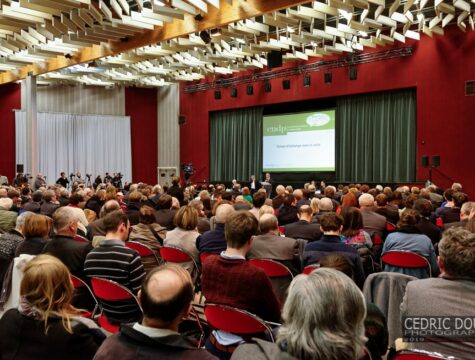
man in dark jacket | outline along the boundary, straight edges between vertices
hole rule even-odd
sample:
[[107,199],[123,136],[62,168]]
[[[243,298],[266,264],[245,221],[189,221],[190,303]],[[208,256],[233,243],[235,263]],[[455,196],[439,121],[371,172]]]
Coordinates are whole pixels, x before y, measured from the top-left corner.
[[123,360],[136,359],[139,353],[141,359],[199,359],[210,360],[216,358],[205,350],[197,348],[191,339],[178,333],[178,327],[181,319],[187,317],[191,310],[191,303],[194,293],[191,278],[188,272],[179,266],[170,264],[166,264],[152,270],[147,276],[138,295],[143,311],[144,316],[142,321],[131,326],[123,325],[119,333],[108,338],[98,350],[95,356],[95,360],[114,360],[119,359]]
[[302,205],[298,210],[298,215],[299,221],[286,225],[284,232],[286,237],[290,237],[296,239],[302,239],[307,240],[310,242],[320,239],[321,233],[319,224],[311,222],[313,214],[311,207],[308,205]]
[[206,232],[198,237],[196,241],[196,246],[200,253],[208,253],[219,254],[226,249],[227,245],[225,237],[224,224],[229,215],[235,212],[233,206],[233,205],[223,203],[217,207],[215,216],[216,224],[215,229]]

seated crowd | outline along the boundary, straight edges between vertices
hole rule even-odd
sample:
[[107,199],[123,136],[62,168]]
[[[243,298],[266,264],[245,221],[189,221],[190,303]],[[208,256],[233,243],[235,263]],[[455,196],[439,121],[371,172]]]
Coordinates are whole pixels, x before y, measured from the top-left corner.
[[[278,184],[273,198],[253,179],[244,187],[234,181],[231,190],[222,185],[182,188],[180,178],[175,177],[171,187],[128,184],[122,192],[110,184],[89,188],[77,183],[70,192],[59,184],[41,183],[33,193],[27,183],[17,187],[0,186],[0,359],[150,359],[154,358],[205,359],[379,359],[400,349],[432,351],[459,359],[470,359],[475,350],[475,342],[445,339],[420,343],[394,341],[399,337],[403,316],[475,316],[471,309],[475,302],[475,201],[471,203],[458,182],[444,192],[433,185],[424,188],[403,186],[396,188],[355,184],[335,187],[308,183],[301,190]],[[213,305],[244,311],[256,317],[267,331],[241,333],[216,325],[216,315],[209,315]],[[194,324],[201,334],[194,337],[184,335],[182,319]],[[98,289],[97,278],[118,286],[111,296]],[[408,264],[414,256],[419,265]],[[175,253],[174,261],[166,250]]]

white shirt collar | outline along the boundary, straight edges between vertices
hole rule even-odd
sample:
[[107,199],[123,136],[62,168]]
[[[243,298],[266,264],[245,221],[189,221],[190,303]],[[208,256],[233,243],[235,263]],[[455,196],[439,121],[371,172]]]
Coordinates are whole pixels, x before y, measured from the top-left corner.
[[180,334],[172,330],[166,329],[164,329],[154,328],[142,325],[138,323],[133,324],[133,329],[143,334],[152,338],[163,337],[173,335],[177,335]]

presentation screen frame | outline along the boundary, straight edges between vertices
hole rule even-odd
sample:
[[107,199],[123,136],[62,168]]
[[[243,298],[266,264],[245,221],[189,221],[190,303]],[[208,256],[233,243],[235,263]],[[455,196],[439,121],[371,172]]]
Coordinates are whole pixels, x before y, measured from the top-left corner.
[[[317,109],[300,109],[295,112],[286,112],[266,114],[263,116],[262,127],[262,164],[263,172],[276,173],[336,173],[336,120],[337,108],[333,106]],[[294,141],[299,136],[303,135],[308,131],[322,131],[322,138],[318,138],[318,141],[323,141],[325,147],[329,147],[329,141],[331,145],[330,159],[325,160],[332,163],[325,166],[309,166],[299,167],[298,165],[290,167],[286,166],[278,167],[269,167],[268,156],[266,157],[266,145],[270,146],[268,142],[277,141],[277,137],[281,137],[289,132],[295,132]],[[309,157],[305,158],[303,152],[317,146],[322,146],[321,142],[309,143],[280,145],[280,147],[291,147],[295,158],[298,156],[298,160],[306,162]],[[291,125],[280,125],[266,123],[266,120],[274,120],[274,122],[293,121]],[[278,156],[278,152],[273,151],[273,157]],[[297,118],[288,119],[289,116],[294,116]],[[287,165],[291,162],[287,159]],[[272,146],[279,146],[274,143]]]

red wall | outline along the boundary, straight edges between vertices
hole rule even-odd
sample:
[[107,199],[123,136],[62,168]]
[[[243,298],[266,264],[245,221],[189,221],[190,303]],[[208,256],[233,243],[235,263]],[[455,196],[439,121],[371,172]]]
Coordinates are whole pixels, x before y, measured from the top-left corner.
[[15,140],[15,118],[13,109],[21,109],[21,86],[18,84],[8,84],[0,87],[0,174],[7,176],[11,183],[15,175],[16,167],[15,161],[16,157]]
[[133,182],[145,182],[151,184],[157,184],[158,145],[157,140],[157,92],[156,88],[125,88],[125,99],[126,115],[131,117],[132,167]]
[[[461,182],[471,197],[475,198],[475,169],[472,157],[472,146],[475,127],[473,116],[475,112],[475,96],[464,96],[465,80],[475,80],[475,32],[471,31],[464,33],[456,27],[446,29],[446,36],[436,36],[432,39],[422,34],[422,41],[414,41],[409,44],[395,44],[396,47],[413,45],[413,54],[408,57],[358,65],[358,78],[355,82],[348,79],[348,69],[344,68],[333,70],[333,83],[324,85],[322,72],[311,73],[311,86],[307,88],[302,87],[302,75],[291,78],[291,90],[282,90],[281,79],[272,80],[272,93],[264,93],[262,82],[254,84],[254,95],[248,96],[245,92],[246,85],[238,85],[238,98],[231,98],[228,89],[222,89],[222,100],[214,100],[214,90],[186,94],[182,91],[180,100],[181,112],[186,118],[186,124],[181,126],[180,142],[181,146],[181,162],[190,162],[194,164],[197,172],[192,180],[199,181],[209,178],[209,112],[221,110],[354,94],[413,87],[417,88],[417,181],[425,181],[428,177],[428,170],[419,167],[420,157],[425,154],[441,156],[441,167],[433,173],[433,181],[443,187],[450,186],[452,179]],[[381,47],[370,51],[382,51]]]

